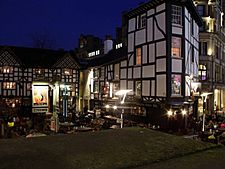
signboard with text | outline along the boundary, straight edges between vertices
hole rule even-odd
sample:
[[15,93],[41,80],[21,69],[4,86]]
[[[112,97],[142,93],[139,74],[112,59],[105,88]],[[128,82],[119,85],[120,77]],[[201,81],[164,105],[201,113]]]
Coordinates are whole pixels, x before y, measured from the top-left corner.
[[44,113],[48,112],[48,85],[38,84],[33,84],[32,87],[32,112],[35,113]]

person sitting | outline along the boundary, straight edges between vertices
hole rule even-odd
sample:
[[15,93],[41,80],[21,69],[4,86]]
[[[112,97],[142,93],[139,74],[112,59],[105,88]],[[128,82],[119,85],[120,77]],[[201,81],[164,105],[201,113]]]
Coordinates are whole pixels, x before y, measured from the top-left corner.
[[222,120],[224,121],[220,124],[220,128],[225,128],[225,120]]

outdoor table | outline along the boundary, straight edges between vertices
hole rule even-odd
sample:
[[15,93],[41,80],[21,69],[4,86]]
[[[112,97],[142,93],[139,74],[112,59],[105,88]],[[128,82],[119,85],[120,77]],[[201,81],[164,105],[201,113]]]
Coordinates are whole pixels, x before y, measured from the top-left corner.
[[59,123],[59,126],[64,129],[68,131],[69,131],[76,125],[74,123],[70,122],[65,122],[63,123]]

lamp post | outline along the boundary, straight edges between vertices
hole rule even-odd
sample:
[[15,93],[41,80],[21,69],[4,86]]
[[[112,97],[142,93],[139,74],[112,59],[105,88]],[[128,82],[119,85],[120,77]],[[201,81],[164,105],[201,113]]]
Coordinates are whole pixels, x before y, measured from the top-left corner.
[[[124,104],[124,103],[127,93],[131,92],[133,90],[120,90],[116,92],[115,95],[122,96],[123,96],[122,101],[119,103],[123,104]],[[121,115],[121,128],[123,128],[123,120],[124,108],[122,108]]]
[[202,93],[201,95],[203,102],[203,115],[202,124],[203,122],[202,126],[202,130],[204,133],[205,129],[205,110],[207,107],[206,108],[207,101],[206,103],[208,95],[214,94],[212,93]]

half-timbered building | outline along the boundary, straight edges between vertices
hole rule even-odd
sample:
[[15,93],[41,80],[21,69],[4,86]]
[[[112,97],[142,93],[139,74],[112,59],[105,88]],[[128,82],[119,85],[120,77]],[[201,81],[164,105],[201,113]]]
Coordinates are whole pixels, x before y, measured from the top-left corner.
[[197,80],[199,59],[198,54],[199,36],[198,38],[199,25],[201,25],[201,19],[198,14],[192,1],[191,0],[183,1],[177,1],[153,0],[143,4],[138,7],[126,13],[124,17],[127,21],[127,60],[121,62],[120,75],[120,89],[130,89],[134,92],[127,93],[133,96],[132,100],[136,103],[137,112],[141,113],[146,112],[150,119],[154,120],[153,116],[161,117],[164,110],[183,108],[191,96],[191,81]]
[[74,103],[78,103],[80,68],[72,52],[58,51],[54,50],[30,48],[18,47],[12,47],[2,46],[0,49],[0,90],[1,100],[7,104],[9,108],[16,107],[18,108],[16,113],[25,116],[30,116],[34,113],[43,113],[56,111],[59,112],[68,112],[69,107]]

